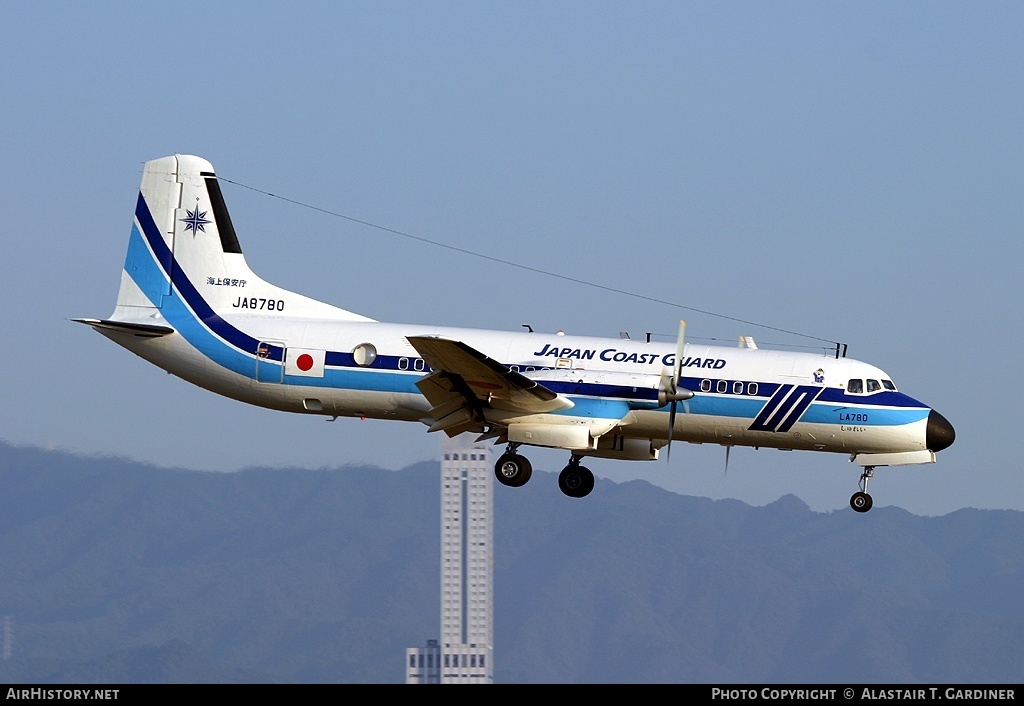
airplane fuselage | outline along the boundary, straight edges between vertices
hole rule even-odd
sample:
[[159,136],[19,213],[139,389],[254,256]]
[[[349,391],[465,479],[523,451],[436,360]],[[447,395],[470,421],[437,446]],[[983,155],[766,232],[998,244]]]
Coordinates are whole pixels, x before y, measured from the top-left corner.
[[567,496],[584,497],[594,486],[593,474],[578,463],[583,456],[653,461],[670,441],[847,453],[866,469],[851,504],[861,512],[871,507],[866,484],[875,466],[929,463],[955,439],[952,426],[934,410],[898,390],[886,373],[868,363],[829,355],[686,343],[684,322],[675,345],[624,339],[383,323],[270,284],[251,271],[244,258],[211,165],[198,157],[175,155],[146,163],[115,310],[108,319],[78,319],[160,368],[218,394],[271,409],[332,417],[360,417],[418,422],[452,436],[468,432],[509,445],[494,469],[500,482],[515,487],[528,481],[532,467],[516,450],[524,445],[567,449],[572,455],[558,482]]
[[[596,419],[621,419],[614,432],[624,438],[668,441],[668,406],[657,404],[658,381],[663,369],[676,365],[672,344],[618,339],[368,322],[294,321],[284,315],[269,317],[224,317],[234,329],[246,330],[257,343],[266,345],[267,355],[239,349],[199,325],[190,335],[188,321],[168,321],[182,335],[146,339],[114,333],[110,337],[166,371],[221,395],[276,410],[332,416],[426,421],[431,407],[415,384],[432,371],[408,340],[408,336],[432,336],[461,341],[571,399],[573,408],[548,413],[555,423],[584,424]],[[687,442],[860,453],[926,450],[928,407],[902,393],[883,389],[870,394],[847,392],[848,380],[889,380],[884,372],[861,361],[815,354],[688,344],[682,361],[680,385],[697,393],[675,419],[673,439]],[[322,376],[284,365],[290,349],[323,352]],[[370,365],[358,365],[352,352],[360,345],[372,345],[377,353]],[[534,416],[493,411],[493,422]]]

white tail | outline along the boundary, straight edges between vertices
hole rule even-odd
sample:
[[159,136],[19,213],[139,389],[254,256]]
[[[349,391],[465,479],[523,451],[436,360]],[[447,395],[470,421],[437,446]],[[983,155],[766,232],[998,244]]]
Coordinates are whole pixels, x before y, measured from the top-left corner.
[[251,271],[243,255],[212,165],[204,159],[188,155],[176,155],[150,161],[145,164],[135,218],[113,320],[145,323],[161,318],[167,297],[183,302],[200,321],[209,313],[282,315],[350,321],[372,320],[270,284]]

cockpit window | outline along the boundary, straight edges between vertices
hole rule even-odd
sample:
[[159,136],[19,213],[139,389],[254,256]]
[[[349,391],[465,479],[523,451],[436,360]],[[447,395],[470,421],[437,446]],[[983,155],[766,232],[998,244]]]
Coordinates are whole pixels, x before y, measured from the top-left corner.
[[893,391],[898,390],[892,381],[887,379],[880,380],[872,379],[867,379],[865,388],[865,380],[861,379],[849,379],[847,386],[847,392],[851,394],[870,394],[884,390]]

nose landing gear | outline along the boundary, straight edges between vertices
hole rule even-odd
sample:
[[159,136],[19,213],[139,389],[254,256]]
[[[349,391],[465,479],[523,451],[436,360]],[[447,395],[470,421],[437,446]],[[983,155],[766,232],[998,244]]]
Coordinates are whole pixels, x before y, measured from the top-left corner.
[[870,510],[873,504],[872,498],[867,492],[869,479],[874,476],[874,466],[865,466],[861,475],[859,483],[860,491],[855,493],[851,497],[850,502],[851,508],[858,512],[864,513]]

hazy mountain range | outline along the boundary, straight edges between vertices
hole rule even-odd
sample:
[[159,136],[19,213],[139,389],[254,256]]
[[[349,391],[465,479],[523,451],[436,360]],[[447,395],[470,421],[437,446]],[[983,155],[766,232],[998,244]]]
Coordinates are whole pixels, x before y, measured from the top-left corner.
[[[618,484],[601,479],[588,499],[570,500],[558,491],[554,474],[535,471],[533,481],[518,490],[495,485],[495,674],[500,683],[1020,683],[1024,675],[1024,512],[964,509],[941,517],[919,517],[891,507],[817,514],[792,495],[764,507],[677,495],[640,481]],[[265,469],[212,473],[149,466],[124,459],[85,457],[0,443],[0,619],[0,639],[8,638],[0,671],[2,683],[403,683],[404,650],[439,636],[439,463],[429,461],[398,471],[357,466],[315,470]]]

